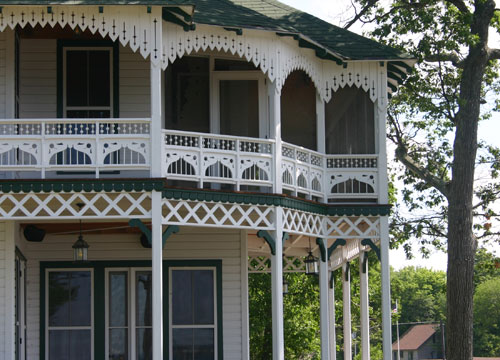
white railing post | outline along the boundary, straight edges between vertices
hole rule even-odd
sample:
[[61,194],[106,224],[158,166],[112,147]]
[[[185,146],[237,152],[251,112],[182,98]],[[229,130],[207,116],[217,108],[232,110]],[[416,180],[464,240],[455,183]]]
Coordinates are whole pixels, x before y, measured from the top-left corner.
[[46,141],[45,137],[46,123],[43,121],[40,122],[41,126],[41,143],[40,149],[41,153],[40,155],[41,169],[41,178],[44,179],[45,177],[45,173],[47,164],[46,163],[47,159],[46,152]]
[[[99,169],[100,165],[103,165],[104,161],[103,153],[101,149],[100,132],[100,123],[98,119],[95,123],[95,135],[96,141],[95,152],[96,150],[95,159],[95,174],[96,178],[99,178]],[[90,129],[91,125],[89,125]]]

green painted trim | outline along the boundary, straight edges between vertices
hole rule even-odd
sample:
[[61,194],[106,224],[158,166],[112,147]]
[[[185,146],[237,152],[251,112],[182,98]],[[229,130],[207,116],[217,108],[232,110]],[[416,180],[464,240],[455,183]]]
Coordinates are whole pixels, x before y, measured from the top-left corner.
[[365,246],[369,246],[376,254],[379,261],[381,261],[380,249],[375,244],[371,239],[364,239],[362,240],[361,241],[361,245]]
[[302,38],[299,38],[298,43],[299,47],[311,49],[316,51],[316,55],[320,54],[322,56],[318,56],[318,57],[326,59],[328,56],[339,65],[343,65],[343,61],[339,58],[334,56],[333,55],[328,53],[326,49]]
[[[140,229],[142,233],[146,236],[148,241],[149,247],[150,249],[152,246],[152,231],[143,223],[141,219],[130,219],[128,224],[132,227],[136,227]],[[162,249],[163,249],[165,245],[168,238],[173,234],[177,233],[179,230],[179,226],[175,225],[171,225],[166,228],[166,229],[162,234]]]
[[328,249],[327,256],[328,260],[330,259],[331,255],[335,249],[339,246],[345,246],[346,244],[346,240],[342,239],[337,239]]
[[[45,360],[45,327],[46,323],[45,312],[45,274],[47,269],[72,268],[93,268],[94,274],[94,360],[104,360],[105,350],[105,268],[140,267],[152,267],[151,261],[147,260],[130,260],[104,261],[89,261],[84,264],[80,264],[70,261],[40,261],[40,359]],[[215,267],[216,271],[217,316],[218,360],[223,360],[223,302],[222,279],[222,260],[213,259],[215,260],[163,260],[163,320],[164,360],[168,360],[169,352],[169,337],[168,330],[169,320],[168,316],[169,302],[169,293],[168,295],[169,283],[168,272],[170,267]]]
[[63,100],[64,96],[63,91],[63,81],[64,77],[63,70],[63,51],[64,47],[112,47],[113,65],[113,118],[119,118],[119,43],[108,40],[72,40],[58,39],[57,42],[57,118],[63,118],[63,106],[64,108]]
[[162,249],[165,245],[167,240],[171,235],[179,232],[179,226],[175,225],[169,225],[163,233],[162,236]]
[[241,28],[225,27],[223,28],[227,31],[232,31],[236,33],[236,35],[240,35],[239,36],[243,35],[243,29]]
[[365,204],[361,205],[336,205],[312,202],[312,201],[289,197],[285,195],[275,194],[235,193],[231,193],[219,191],[195,189],[187,189],[165,188],[163,191],[163,197],[168,199],[193,201],[240,203],[252,205],[277,206],[323,215],[334,216],[370,216],[368,215],[377,216],[385,216],[390,214],[391,205],[379,204],[369,205]]
[[162,11],[162,19],[167,22],[173,23],[173,24],[181,26],[186,32],[191,30],[195,30],[195,24],[189,24],[185,22],[177,16],[175,15],[173,11],[171,11],[171,8],[163,8]]
[[345,265],[345,281],[349,281],[350,279],[350,262],[346,262]]
[[331,270],[329,283],[330,289],[334,289],[334,271],[332,271]]
[[368,255],[364,250],[360,255],[360,260],[362,263],[362,272],[365,273],[367,272],[367,269]]
[[268,244],[270,248],[271,252],[272,255],[276,255],[276,243],[274,238],[265,230],[259,230],[257,233],[257,237],[264,239]]
[[173,13],[183,16],[185,22],[191,22],[193,19],[192,15],[189,14],[183,10],[179,7],[168,7],[168,10]]
[[111,192],[118,192],[127,191],[125,192],[161,191],[164,186],[164,179],[147,178],[149,179],[71,179],[57,180],[53,179],[47,180],[10,180],[4,181],[0,180],[0,193],[26,193],[33,192],[37,193],[44,192]]
[[328,261],[327,260],[327,250],[326,248],[324,239],[321,238],[317,238],[316,240],[316,244],[319,246],[320,252],[321,261],[324,262]]

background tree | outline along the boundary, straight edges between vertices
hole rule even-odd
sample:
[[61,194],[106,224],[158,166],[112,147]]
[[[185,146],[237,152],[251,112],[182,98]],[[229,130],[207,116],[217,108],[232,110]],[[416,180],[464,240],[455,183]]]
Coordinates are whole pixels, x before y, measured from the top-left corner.
[[[422,215],[412,218],[397,216],[392,230],[402,241],[412,238],[441,247],[447,246],[448,256],[447,279],[447,359],[472,359],[474,271],[474,257],[478,240],[493,233],[492,221],[499,218],[491,206],[500,192],[499,185],[491,180],[497,177],[500,166],[500,149],[478,142],[478,123],[491,115],[484,105],[491,95],[499,92],[497,60],[500,56],[500,50],[488,46],[490,31],[500,32],[500,14],[494,0],[393,0],[385,7],[377,0],[358,0],[357,15],[347,26],[358,20],[376,22],[375,38],[412,54],[420,61],[392,100],[389,111],[390,130],[389,137],[396,146],[395,156],[404,167],[404,173],[400,178],[404,183],[403,198],[411,213]],[[475,172],[478,162],[490,167],[490,181],[475,183]],[[498,99],[493,111],[499,108]],[[474,216],[480,217],[476,222]]]
[[500,356],[500,275],[485,281],[478,285],[474,298],[474,341],[474,356],[495,357]]

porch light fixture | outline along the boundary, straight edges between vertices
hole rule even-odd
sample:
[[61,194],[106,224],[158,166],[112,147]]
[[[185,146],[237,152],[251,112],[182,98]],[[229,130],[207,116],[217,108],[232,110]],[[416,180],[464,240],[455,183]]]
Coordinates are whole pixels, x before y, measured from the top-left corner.
[[[89,246],[87,242],[83,240],[82,231],[82,221],[80,218],[80,230],[78,240],[74,243],[72,247],[74,252],[74,261],[77,262],[86,262],[88,258],[88,250]],[[76,204],[79,208],[83,207],[84,204],[80,203]]]
[[315,257],[312,253],[311,245],[310,242],[310,238],[309,240],[309,251],[308,255],[305,259],[304,261],[305,265],[305,271],[306,275],[317,275],[318,273],[318,258]]
[[283,275],[283,295],[287,295],[289,293],[288,288],[289,284],[285,277]]

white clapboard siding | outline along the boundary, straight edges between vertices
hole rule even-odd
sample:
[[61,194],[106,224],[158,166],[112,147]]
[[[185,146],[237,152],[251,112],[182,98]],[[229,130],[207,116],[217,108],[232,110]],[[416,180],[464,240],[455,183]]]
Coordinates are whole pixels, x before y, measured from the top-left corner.
[[142,118],[150,116],[150,65],[149,61],[144,59],[139,53],[135,53],[128,47],[120,46],[119,59],[119,91],[120,117],[125,118],[132,118],[137,117]]
[[31,39],[21,38],[19,44],[19,118],[53,118],[57,117],[57,41],[54,39]]
[[[195,259],[222,260],[223,322],[224,359],[242,359],[242,309],[241,300],[242,296],[241,281],[241,233],[237,230],[233,230],[190,228],[181,227],[180,232],[171,236],[167,241],[164,251],[164,259],[177,259],[190,260]],[[77,235],[65,235],[63,236],[47,236],[42,243],[26,243],[25,254],[28,258],[27,281],[28,351],[28,359],[34,359],[39,358],[39,293],[39,265],[39,261],[65,261],[72,260],[72,245]],[[85,239],[89,244],[89,258],[93,260],[138,260],[151,259],[151,250],[142,248],[139,241],[139,235],[85,235]]]
[[0,222],[0,359],[4,359],[6,348],[5,349],[6,321],[6,316],[7,312],[6,303],[6,286],[5,282],[6,278],[6,261],[5,257],[6,243],[6,230],[4,222]]

